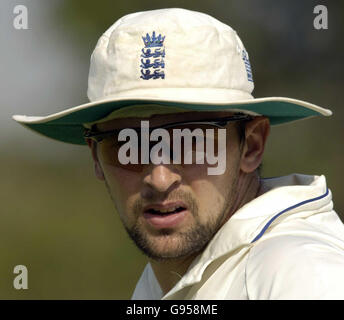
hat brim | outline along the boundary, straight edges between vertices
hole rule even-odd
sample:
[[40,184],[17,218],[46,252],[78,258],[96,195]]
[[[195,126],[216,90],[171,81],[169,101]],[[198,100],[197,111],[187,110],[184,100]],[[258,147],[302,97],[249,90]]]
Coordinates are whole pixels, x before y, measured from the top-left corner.
[[[277,125],[320,115],[327,116],[332,116],[331,110],[323,108],[307,102],[300,100],[282,97],[266,97],[226,103],[190,102],[184,102],[160,99],[143,99],[137,98],[123,99],[112,99],[104,100],[88,103],[75,107],[44,117],[35,117],[20,115],[14,115],[13,119],[23,125],[41,134],[50,138],[68,143],[82,145],[86,144],[83,135],[86,124],[97,122],[105,118],[110,114],[115,115],[111,118],[136,117],[148,117],[153,113],[149,111],[152,105],[158,106],[159,111],[154,110],[153,114],[160,113],[182,112],[193,111],[241,111],[245,113],[262,115],[268,117],[271,125]],[[136,105],[134,112],[131,106]]]

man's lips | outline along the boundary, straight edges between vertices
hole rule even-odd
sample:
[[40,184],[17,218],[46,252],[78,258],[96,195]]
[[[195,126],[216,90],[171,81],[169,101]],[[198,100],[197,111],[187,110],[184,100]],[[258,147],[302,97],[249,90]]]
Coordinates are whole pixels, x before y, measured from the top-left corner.
[[178,202],[157,203],[145,206],[143,210],[145,214],[146,213],[154,213],[155,210],[158,213],[164,213],[173,212],[173,211],[182,209],[186,210],[188,208],[187,207],[184,202],[180,201],[176,201]]
[[156,228],[171,228],[176,226],[183,221],[189,211],[185,203],[181,201],[176,201],[178,202],[160,203],[152,204],[145,207],[144,206],[143,215],[147,222],[152,226]]

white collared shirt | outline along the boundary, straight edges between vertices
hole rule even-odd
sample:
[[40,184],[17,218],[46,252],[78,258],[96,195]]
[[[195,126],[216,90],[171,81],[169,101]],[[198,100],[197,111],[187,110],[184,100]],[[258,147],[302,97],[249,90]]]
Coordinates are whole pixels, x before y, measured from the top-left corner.
[[327,189],[325,176],[310,176],[293,174],[283,177],[263,179],[263,187],[268,191],[241,207],[222,227],[208,244],[206,248],[193,262],[186,273],[170,291],[164,295],[155,276],[150,264],[146,266],[136,287],[132,299],[245,299],[344,299],[344,226],[333,208],[331,191]]

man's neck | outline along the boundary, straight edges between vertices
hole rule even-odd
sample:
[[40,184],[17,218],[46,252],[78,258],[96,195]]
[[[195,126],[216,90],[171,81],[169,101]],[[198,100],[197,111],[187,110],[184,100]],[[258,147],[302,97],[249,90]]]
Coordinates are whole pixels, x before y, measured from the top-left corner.
[[[194,260],[199,254],[199,252],[189,256],[176,259],[171,259],[162,261],[150,260],[152,268],[164,295],[174,287],[187,271]],[[223,226],[236,211],[245,204],[249,202],[261,194],[260,178],[255,174],[248,175],[243,175],[238,178],[238,188],[236,191],[236,195],[233,199],[232,205],[221,226]]]
[[199,253],[198,253],[185,257],[161,261],[150,260],[150,263],[157,279],[161,289],[164,295],[173,288],[184,275],[187,271],[193,261]]
[[251,201],[259,196],[263,193],[261,185],[261,181],[259,175],[254,172],[249,174],[245,174],[240,172],[238,177],[237,188],[235,191],[235,195],[233,195],[232,200],[232,205],[225,220],[224,220],[223,224],[227,222],[231,216],[243,206],[247,203]]

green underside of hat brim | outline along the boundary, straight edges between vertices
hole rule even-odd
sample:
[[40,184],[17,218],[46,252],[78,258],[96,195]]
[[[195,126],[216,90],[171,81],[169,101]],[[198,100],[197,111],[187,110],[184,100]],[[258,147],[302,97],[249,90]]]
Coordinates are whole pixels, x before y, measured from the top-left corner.
[[[53,139],[69,143],[81,145],[87,144],[83,138],[84,128],[83,124],[93,122],[102,119],[114,111],[130,105],[139,105],[152,104],[151,102],[147,102],[132,100],[130,101],[109,101],[76,111],[56,119],[42,123],[27,123],[21,122],[21,124],[35,131]],[[215,111],[237,109],[241,109],[254,112],[268,117],[271,125],[276,125],[303,119],[309,117],[321,115],[321,113],[294,103],[283,101],[268,101],[255,103],[228,105],[213,105],[172,102],[160,102],[156,101],[152,103],[166,106],[166,111],[170,108],[176,107],[188,111]]]

